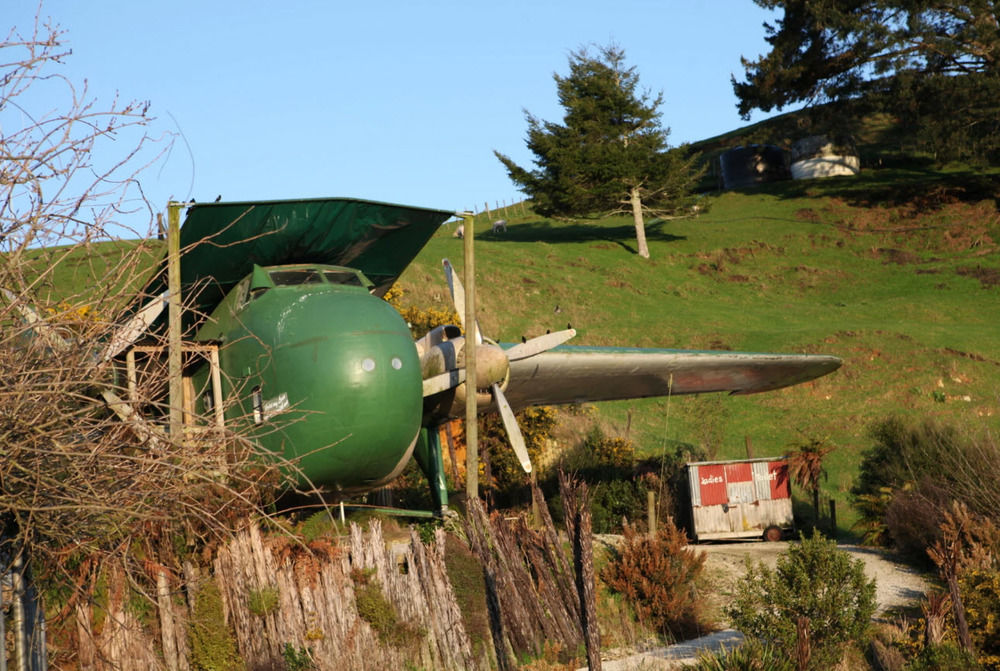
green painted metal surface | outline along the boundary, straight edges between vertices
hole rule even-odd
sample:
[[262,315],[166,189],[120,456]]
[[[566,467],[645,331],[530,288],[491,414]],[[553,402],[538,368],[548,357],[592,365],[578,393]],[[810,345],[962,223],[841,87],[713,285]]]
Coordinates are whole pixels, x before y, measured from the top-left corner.
[[[323,277],[345,277],[345,269],[315,265],[308,269],[317,279],[297,284],[266,284],[265,277],[292,276],[307,271],[302,266],[255,269],[223,300],[198,332],[196,340],[219,342],[227,423],[246,426],[258,442],[285,460],[303,486],[318,485],[332,491],[376,488],[394,478],[409,459],[422,424],[422,379],[419,360],[406,323],[387,302],[370,294],[365,286],[331,283]],[[200,372],[195,388],[204,388],[208,370]]]

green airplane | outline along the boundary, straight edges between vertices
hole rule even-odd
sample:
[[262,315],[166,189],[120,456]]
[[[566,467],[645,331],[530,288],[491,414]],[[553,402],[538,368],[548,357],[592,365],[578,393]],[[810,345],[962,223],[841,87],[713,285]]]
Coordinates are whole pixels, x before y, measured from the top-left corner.
[[[438,430],[440,423],[465,415],[465,359],[476,357],[477,412],[500,411],[512,445],[526,471],[532,468],[513,413],[523,407],[709,392],[758,393],[804,382],[837,370],[842,360],[832,356],[570,346],[562,344],[576,333],[571,329],[514,344],[498,344],[483,337],[475,324],[468,339],[460,326],[443,326],[414,341],[402,316],[381,297],[453,212],[344,198],[192,204],[180,233],[184,339],[217,351],[217,362],[207,356],[186,365],[189,413],[247,430],[258,443],[293,466],[301,485],[337,496],[380,488],[395,479],[414,456],[428,479],[438,509],[448,506]],[[153,301],[135,304],[133,316],[109,345],[103,357],[121,359],[145,334],[165,331],[165,270],[142,292]],[[443,266],[459,315],[464,314],[464,291],[447,260]]]

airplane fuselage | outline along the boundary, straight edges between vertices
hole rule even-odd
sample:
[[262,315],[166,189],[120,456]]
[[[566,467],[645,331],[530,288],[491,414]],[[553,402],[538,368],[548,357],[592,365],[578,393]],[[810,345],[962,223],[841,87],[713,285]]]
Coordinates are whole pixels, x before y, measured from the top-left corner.
[[[330,491],[368,490],[382,485],[396,477],[409,459],[421,427],[422,403],[420,362],[406,323],[391,305],[369,292],[370,284],[360,272],[345,268],[317,265],[257,267],[227,295],[196,334],[197,341],[218,343],[226,421],[249,427],[255,440],[287,462],[303,486],[318,486]],[[196,374],[196,389],[205,387],[208,372]]]

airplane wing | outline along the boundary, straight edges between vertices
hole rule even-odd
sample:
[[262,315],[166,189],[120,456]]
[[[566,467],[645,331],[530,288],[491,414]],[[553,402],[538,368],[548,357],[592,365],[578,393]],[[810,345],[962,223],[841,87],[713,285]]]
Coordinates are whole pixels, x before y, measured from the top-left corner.
[[[181,278],[185,301],[195,300],[194,311],[186,310],[186,315],[207,314],[256,264],[263,266],[303,263],[315,263],[344,266],[361,270],[376,286],[375,294],[383,295],[437,230],[454,212],[347,198],[323,198],[298,200],[198,203],[189,207],[181,231]],[[165,272],[161,272],[144,291],[145,296],[157,295],[166,290]]]
[[832,372],[843,364],[838,357],[826,355],[745,353],[738,352],[603,347],[562,346],[510,364],[510,379],[504,394],[516,409],[531,405],[562,404],[697,393],[728,391],[734,394],[749,394],[777,389],[811,380]]

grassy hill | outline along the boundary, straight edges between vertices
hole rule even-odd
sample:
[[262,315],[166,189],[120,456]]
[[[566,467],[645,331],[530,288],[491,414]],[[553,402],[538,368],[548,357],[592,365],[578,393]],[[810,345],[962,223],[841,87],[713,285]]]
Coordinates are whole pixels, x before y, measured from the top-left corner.
[[[707,211],[691,218],[652,222],[647,229],[652,259],[644,261],[634,253],[634,233],[630,218],[561,222],[530,215],[508,216],[508,233],[492,235],[483,216],[477,229],[477,276],[482,329],[494,339],[512,341],[571,325],[580,331],[575,344],[655,346],[833,354],[844,358],[844,368],[831,376],[794,388],[751,397],[698,396],[601,404],[599,415],[610,429],[631,436],[641,453],[656,453],[673,440],[702,444],[716,458],[743,458],[748,438],[756,456],[782,455],[791,444],[813,438],[826,439],[839,448],[827,458],[829,475],[823,494],[846,501],[870,424],[893,414],[946,421],[972,433],[1000,429],[1000,257],[1000,223],[995,196],[1000,173],[881,170],[850,178],[778,183],[755,189],[704,196]],[[410,304],[447,306],[448,298],[439,263],[445,256],[461,267],[462,243],[452,236],[453,224],[437,234],[400,280]]]

